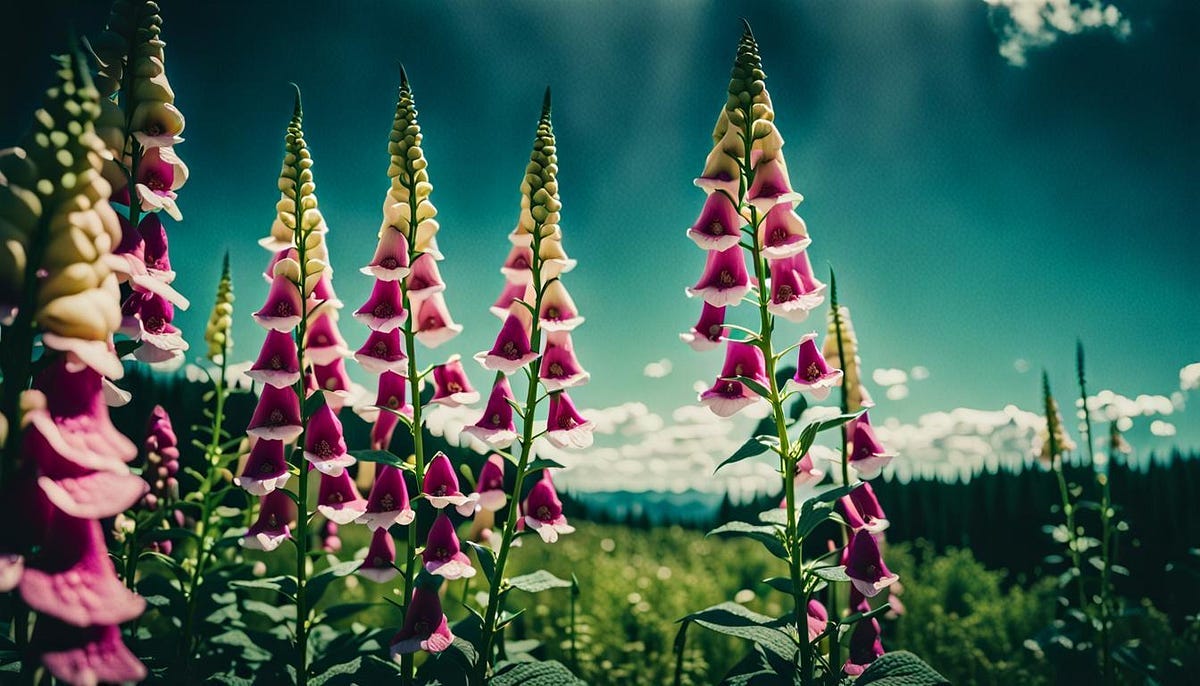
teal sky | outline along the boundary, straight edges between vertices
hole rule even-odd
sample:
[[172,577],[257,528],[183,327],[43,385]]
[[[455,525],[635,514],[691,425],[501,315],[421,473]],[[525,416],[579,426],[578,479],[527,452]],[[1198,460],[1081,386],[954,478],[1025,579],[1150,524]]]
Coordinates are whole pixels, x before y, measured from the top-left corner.
[[[188,125],[178,152],[192,171],[179,199],[185,222],[168,226],[179,287],[195,305],[176,319],[199,351],[223,250],[232,252],[238,302],[237,359],[254,357],[263,335],[248,317],[267,291],[259,274],[269,256],[254,244],[272,222],[283,134],[291,109],[290,80],[301,85],[318,195],[327,218],[336,289],[351,308],[364,301],[371,282],[356,270],[371,257],[386,183],[386,144],[402,60],[413,83],[440,220],[448,303],[466,332],[435,352],[470,354],[490,346],[499,322],[486,311],[503,283],[498,271],[518,209],[518,188],[546,84],[553,86],[566,248],[580,265],[564,280],[589,321],[575,334],[577,348],[594,381],[575,396],[582,406],[605,407],[638,400],[663,417],[694,401],[693,383],[716,375],[720,353],[696,354],[677,340],[700,310],[682,291],[698,277],[704,256],[683,234],[705,199],[690,183],[704,165],[743,16],[755,26],[794,185],[807,199],[799,208],[815,241],[809,251],[818,270],[835,267],[843,301],[851,307],[867,369],[926,367],[930,378],[910,383],[908,397],[890,402],[878,387],[879,414],[914,423],[924,413],[955,408],[1037,407],[1039,367],[1048,367],[1060,395],[1071,395],[1075,337],[1088,347],[1092,386],[1130,396],[1178,392],[1181,367],[1200,360],[1200,242],[1196,220],[1200,205],[1200,11],[1191,1],[1116,2],[1129,31],[1089,31],[1028,52],[1025,67],[1013,66],[997,49],[1007,16],[979,0],[768,2],[516,2],[194,3],[164,0],[167,71]],[[66,45],[65,15],[85,35],[103,27],[106,3],[51,2],[53,17],[6,6],[0,55],[12,68],[0,72],[0,143],[16,142],[51,75],[47,54]],[[1179,431],[1166,441],[1200,446],[1198,412],[1177,408],[1163,419]],[[780,327],[789,336],[824,328],[824,308],[807,323]],[[367,331],[346,315],[341,330],[355,347]],[[646,378],[644,366],[666,358],[673,370],[664,378]],[[1148,440],[1149,417],[1134,421]]]

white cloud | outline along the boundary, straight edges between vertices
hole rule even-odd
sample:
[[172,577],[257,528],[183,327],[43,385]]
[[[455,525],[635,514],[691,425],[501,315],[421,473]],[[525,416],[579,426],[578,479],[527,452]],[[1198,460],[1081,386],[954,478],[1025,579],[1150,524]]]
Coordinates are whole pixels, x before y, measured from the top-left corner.
[[1195,362],[1187,365],[1181,369],[1179,373],[1180,381],[1180,389],[1183,391],[1188,391],[1200,389],[1200,362]]
[[1161,437],[1168,437],[1176,435],[1176,426],[1172,423],[1161,420],[1154,420],[1150,426],[1150,430],[1153,435]]
[[898,401],[908,397],[909,393],[909,389],[907,385],[903,384],[897,384],[887,388],[886,394],[887,400]]
[[1131,30],[1130,23],[1114,5],[1097,0],[983,0],[989,7],[989,14],[994,30],[1000,39],[999,52],[1013,66],[1025,66],[1029,51],[1051,47],[1062,35],[1073,35],[1091,31],[1105,31],[1120,39],[1127,38]]
[[930,372],[928,368],[924,366],[919,365],[913,367],[909,372],[910,379],[914,381],[920,381],[928,379],[930,375]]
[[657,361],[646,364],[643,370],[644,377],[653,378],[661,378],[665,377],[671,373],[673,366],[671,360],[664,358]]
[[1026,360],[1022,358],[1014,361],[1013,366],[1015,370],[1019,373],[1023,374],[1029,371],[1030,367],[1030,363]]
[[908,374],[904,369],[890,368],[881,368],[873,370],[872,379],[877,385],[884,386],[889,386],[900,385],[906,383],[908,379]]

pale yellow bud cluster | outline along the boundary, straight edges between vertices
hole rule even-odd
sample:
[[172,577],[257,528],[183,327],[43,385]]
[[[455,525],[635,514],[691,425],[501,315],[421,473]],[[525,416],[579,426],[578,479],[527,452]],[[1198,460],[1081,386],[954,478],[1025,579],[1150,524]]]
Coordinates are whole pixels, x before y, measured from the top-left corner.
[[[843,384],[847,408],[851,412],[855,412],[864,407],[869,407],[874,404],[862,383],[862,362],[858,352],[858,344],[848,308],[843,305],[834,310],[830,310],[828,334],[825,339],[822,354],[830,364],[843,370]],[[839,353],[837,331],[840,326],[841,333],[841,357]]]
[[107,202],[112,187],[100,176],[104,145],[95,134],[94,122],[99,113],[99,96],[79,56],[61,57],[56,84],[46,92],[46,106],[35,113],[35,125],[21,149],[13,149],[0,156],[0,299],[9,317],[29,294],[24,291],[30,284],[36,289],[33,318],[43,331],[67,338],[106,342],[120,324],[119,293],[116,277],[104,260],[121,238],[119,220]]
[[543,263],[543,271],[551,277],[562,271],[567,271],[573,264],[563,248],[560,224],[562,204],[560,199],[557,179],[558,165],[556,142],[552,124],[550,91],[547,89],[533,147],[520,188],[521,194],[521,210],[517,226],[509,237],[513,244],[526,245],[532,242],[535,229],[539,235],[539,257]]
[[[1049,392],[1047,387],[1045,394],[1046,425],[1040,432],[1036,454],[1039,460],[1047,466],[1052,466],[1056,457],[1069,453],[1075,450],[1077,446],[1067,434],[1059,407],[1056,400]],[[1053,435],[1053,442],[1049,439]]]
[[218,285],[214,307],[205,330],[205,340],[207,344],[207,357],[217,363],[221,363],[228,351],[233,349],[233,341],[231,333],[232,327],[233,304],[235,299],[232,288],[232,282],[228,254],[224,256],[223,270]]
[[382,239],[386,230],[398,230],[405,236],[414,251],[420,253],[429,252],[437,259],[442,259],[435,239],[440,226],[436,220],[437,210],[430,199],[433,187],[429,179],[426,160],[421,145],[423,139],[411,87],[406,74],[401,67],[401,84],[388,146],[390,159],[387,175],[392,180],[383,204],[383,222],[378,236]]

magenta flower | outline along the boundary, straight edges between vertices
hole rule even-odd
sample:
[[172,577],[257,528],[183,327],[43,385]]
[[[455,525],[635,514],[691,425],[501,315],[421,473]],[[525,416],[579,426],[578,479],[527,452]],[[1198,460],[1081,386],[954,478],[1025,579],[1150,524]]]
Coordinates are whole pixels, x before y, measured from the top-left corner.
[[795,266],[802,262],[807,265],[807,256],[803,253],[793,257],[770,261],[770,293],[767,309],[773,314],[793,322],[800,322],[806,319],[809,313],[823,302],[823,286],[814,282],[807,284]]
[[471,385],[463,368],[460,355],[452,355],[445,364],[434,366],[432,372],[435,389],[434,394],[430,402],[450,407],[455,407],[471,404],[479,400],[480,394]]
[[338,309],[344,308],[344,304],[336,294],[332,284],[331,273],[330,269],[323,269],[312,288],[309,298],[309,313],[319,307]]
[[148,675],[145,667],[122,642],[120,627],[114,624],[105,624],[80,627],[59,620],[48,614],[38,617],[30,643],[30,650],[39,656],[42,662],[53,677],[68,684],[85,684],[141,682]]
[[555,447],[584,449],[592,446],[594,424],[580,415],[566,390],[551,394],[548,413],[546,437]]
[[489,309],[489,311],[504,321],[509,315],[510,308],[515,302],[524,300],[527,293],[531,287],[530,285],[522,282],[512,283],[506,281],[501,293],[497,299]]
[[391,411],[381,413],[394,416],[395,412],[411,418],[414,409],[407,401],[407,378],[399,373],[389,371],[380,374],[375,407],[386,408]]
[[413,262],[411,272],[406,279],[406,283],[410,299],[415,298],[421,299],[427,298],[435,293],[440,293],[445,291],[446,286],[440,274],[435,257],[428,253],[422,253]]
[[854,467],[859,478],[866,480],[872,479],[879,475],[882,469],[894,458],[895,454],[887,451],[878,440],[870,423],[868,414],[864,413],[844,427],[850,437],[850,455],[849,460],[850,466]]
[[[796,464],[794,477],[796,502],[801,503],[816,496],[819,490],[818,485],[825,476],[825,471],[817,467],[810,453],[806,453]],[[786,499],[781,503],[781,507],[786,507]]]
[[788,204],[779,204],[769,210],[759,228],[759,240],[763,257],[769,260],[776,260],[791,257],[805,250],[811,243],[805,223]]
[[387,332],[372,331],[363,345],[354,354],[355,360],[367,371],[374,374],[380,374],[386,371],[404,373],[407,363],[407,359],[401,339],[401,333],[398,328]]
[[404,278],[409,275],[409,245],[404,233],[391,227],[384,227],[381,232],[375,254],[370,264],[360,269],[361,273],[372,276],[381,281],[396,281]]
[[272,252],[272,256],[262,274],[264,279],[269,284],[273,284],[275,277],[275,270],[278,265],[285,260],[290,260],[298,263],[298,251],[293,247],[287,247]]
[[318,534],[321,550],[328,553],[337,554],[342,548],[342,542],[338,534],[339,528],[336,523],[326,520],[319,530]]
[[326,401],[335,413],[342,409],[351,396],[354,388],[347,371],[344,359],[339,358],[327,365],[314,364],[312,370],[311,387],[326,392]]
[[394,659],[397,655],[410,654],[422,650],[432,653],[439,653],[450,646],[454,638],[449,628],[437,591],[419,586],[414,589],[412,598],[406,610],[404,624],[398,633],[392,638],[390,652]]
[[357,523],[367,525],[371,530],[386,529],[394,524],[407,525],[414,521],[415,513],[411,506],[406,481],[402,470],[390,465],[381,465],[368,498],[364,513],[356,519]]
[[560,279],[553,279],[545,286],[539,316],[541,327],[544,331],[571,331],[584,322],[585,318],[580,316],[573,300]]
[[555,543],[560,534],[569,534],[576,530],[569,525],[562,511],[562,503],[554,487],[549,471],[544,469],[542,478],[531,489],[522,507],[524,515],[523,521],[529,528],[537,532],[545,543]]
[[401,326],[409,314],[404,308],[401,287],[399,281],[387,281],[377,280],[368,299],[363,306],[353,313],[354,317],[375,331],[389,332]]
[[879,623],[874,617],[869,620],[857,622],[851,635],[848,658],[842,670],[849,676],[857,676],[863,673],[869,665],[885,653],[880,640],[881,629]]
[[741,248],[736,246],[723,251],[708,251],[705,269],[698,283],[685,291],[691,297],[701,297],[706,303],[718,307],[737,305],[750,289],[750,282]]
[[252,315],[257,323],[265,328],[289,334],[299,324],[303,307],[299,289],[296,285],[283,274],[278,274],[272,279],[271,286],[266,300],[262,308]]
[[687,235],[702,249],[713,251],[724,251],[736,246],[741,238],[741,228],[746,222],[739,214],[730,197],[720,193],[711,193],[708,197],[697,221],[687,231]]
[[531,349],[529,335],[523,317],[514,311],[505,320],[491,350],[478,353],[474,357],[486,369],[510,374],[531,362],[538,357],[538,353]]
[[808,640],[811,644],[826,629],[828,622],[828,612],[824,605],[817,600],[815,599],[809,601],[807,608],[807,630]]
[[398,425],[400,420],[396,415],[385,412],[376,412],[373,422],[370,436],[371,448],[375,450],[387,450],[391,443],[395,430]]
[[453,322],[445,302],[444,297],[441,293],[434,293],[427,298],[420,300],[418,304],[414,304],[414,308],[417,312],[417,325],[415,335],[418,341],[430,349],[435,348],[458,335],[463,329],[462,325]]
[[761,350],[752,344],[730,340],[727,344],[725,361],[721,374],[712,387],[701,393],[699,397],[700,403],[707,407],[719,417],[730,417],[746,407],[763,399],[744,384],[731,378],[738,376],[752,379],[765,386],[769,386],[765,370],[765,359]]
[[476,573],[467,555],[463,553],[453,524],[446,514],[440,513],[430,529],[422,557],[426,571],[449,579],[472,578]]
[[296,507],[290,496],[282,490],[277,489],[268,493],[261,498],[258,518],[243,537],[240,542],[243,547],[267,551],[273,551],[285,540],[291,537],[289,525],[296,517]]
[[803,196],[792,189],[782,152],[772,157],[763,157],[755,163],[754,180],[747,193],[748,202],[762,212],[767,212],[777,205],[782,204],[792,207],[803,200]]
[[498,511],[507,504],[508,497],[504,487],[504,479],[505,463],[504,458],[494,453],[487,460],[481,470],[476,483],[476,491],[480,508],[492,512]]
[[367,501],[361,497],[349,472],[342,470],[337,476],[321,473],[318,497],[318,511],[328,519],[339,525],[351,523],[364,514],[367,506]]
[[139,222],[138,233],[141,238],[141,247],[143,260],[149,274],[166,283],[171,283],[175,278],[176,274],[172,269],[169,254],[169,246],[167,234],[157,214],[148,214]]
[[461,492],[458,479],[449,459],[443,452],[440,451],[434,455],[427,468],[422,486],[422,492],[434,508],[440,510],[451,504],[463,517],[470,517],[474,512],[478,498],[477,494],[466,495]]
[[532,249],[529,245],[514,245],[501,268],[501,272],[509,283],[525,285],[533,282],[531,265],[534,259]]
[[548,332],[542,363],[539,368],[539,379],[547,390],[553,392],[582,385],[590,379],[590,374],[582,368],[576,357],[570,333],[565,331]]
[[725,306],[714,306],[704,301],[699,321],[689,331],[679,334],[681,340],[698,352],[714,349],[725,339],[728,330],[724,327],[725,311]]
[[803,336],[798,347],[797,371],[787,385],[787,390],[808,392],[814,400],[821,401],[827,398],[832,389],[842,383],[843,375],[842,370],[830,367],[816,344],[816,332]]
[[365,558],[357,571],[361,575],[377,583],[387,583],[400,573],[395,564],[396,558],[395,544],[386,526],[375,529]]
[[878,533],[887,529],[890,524],[870,484],[871,483],[864,482],[843,499],[847,502],[842,503],[845,509],[854,511],[856,517],[861,524],[854,529],[864,528],[871,533]]
[[329,365],[349,355],[350,351],[345,340],[337,329],[335,309],[323,309],[311,318],[305,334],[304,348],[306,359],[316,365]]
[[304,457],[322,474],[337,478],[344,473],[344,468],[355,463],[355,458],[348,454],[343,435],[343,428],[333,409],[327,404],[322,404],[309,418],[309,423],[305,434]]
[[151,212],[163,210],[177,221],[182,221],[182,216],[176,203],[177,195],[175,191],[183,185],[188,175],[187,168],[174,152],[172,147],[145,148],[137,170],[136,190],[142,211]]
[[267,335],[256,361],[245,374],[251,378],[261,383],[282,389],[292,387],[300,378],[299,362],[295,343],[291,333],[270,329]]
[[285,454],[285,447],[283,441],[258,439],[252,447],[241,476],[235,478],[234,483],[252,495],[263,496],[285,486],[290,476]]
[[482,416],[475,425],[464,427],[463,431],[475,437],[494,448],[503,448],[511,445],[517,436],[514,420],[514,412],[510,401],[516,401],[506,376],[500,375],[495,382]]
[[720,190],[732,197],[736,197],[739,191],[740,175],[739,161],[744,157],[744,146],[739,128],[730,125],[722,138],[709,153],[702,175],[694,180],[694,184],[710,195],[721,195]]
[[297,438],[304,431],[301,423],[300,404],[295,392],[289,388],[280,388],[270,385],[264,385],[259,400],[246,431],[250,435],[262,439],[270,439],[288,442]]
[[173,325],[174,305],[164,297],[156,293],[134,291],[122,306],[122,324],[119,331],[134,340],[139,340],[142,344],[133,354],[136,359],[149,363],[165,362],[181,356],[189,347],[178,328]]
[[859,529],[854,534],[843,555],[843,563],[855,589],[864,596],[870,598],[897,581],[899,577],[888,569],[883,561],[879,547],[873,535],[864,529]]

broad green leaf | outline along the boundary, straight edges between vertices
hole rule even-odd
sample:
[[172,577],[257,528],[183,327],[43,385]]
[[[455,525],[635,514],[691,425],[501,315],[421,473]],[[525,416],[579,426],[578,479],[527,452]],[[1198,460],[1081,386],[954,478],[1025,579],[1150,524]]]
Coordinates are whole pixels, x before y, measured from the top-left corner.
[[870,665],[855,682],[856,686],[940,686],[950,684],[948,680],[914,654],[906,651],[898,651],[885,654]]
[[840,565],[836,566],[823,566],[812,569],[811,573],[815,576],[830,582],[849,582],[850,578],[847,574],[844,566]]
[[713,631],[752,641],[786,660],[794,660],[799,646],[795,637],[781,628],[781,621],[752,611],[736,603],[726,602],[687,616],[686,620],[694,622]]
[[311,606],[318,602],[332,582],[339,578],[345,577],[354,572],[362,565],[361,561],[352,560],[335,564],[315,574],[306,583],[306,597]]
[[511,578],[508,582],[511,587],[531,593],[535,593],[555,588],[567,588],[572,586],[571,582],[560,578],[545,570],[539,570],[532,573]]
[[496,560],[495,553],[490,547],[479,544],[472,541],[467,541],[467,544],[475,551],[480,563],[481,570],[487,579],[491,580],[495,573],[495,564]]
[[578,679],[567,667],[556,661],[540,661],[538,662],[502,662],[497,666],[495,675],[488,681],[489,686],[582,686],[586,683]]
[[751,437],[736,451],[728,458],[721,463],[714,471],[718,471],[723,467],[749,458],[760,454],[771,448],[778,447],[780,441],[776,436],[762,435]]
[[748,377],[740,376],[731,376],[729,377],[721,377],[722,380],[730,380],[738,382],[744,385],[756,394],[765,399],[770,400],[770,390],[759,381]]
[[321,686],[330,682],[337,677],[342,676],[351,677],[360,671],[363,657],[359,656],[348,662],[335,665],[330,668],[321,674],[308,680],[309,686]]
[[406,470],[412,470],[411,466],[395,454],[385,450],[353,450],[348,453],[360,462],[370,462],[380,464],[384,464]]
[[546,458],[537,458],[528,464],[526,470],[527,474],[546,469],[553,468],[563,468],[562,464],[554,460]]
[[788,552],[778,533],[780,529],[773,525],[756,525],[744,522],[733,521],[725,524],[709,532],[707,536],[733,536],[749,538],[756,540],[763,544],[771,554],[780,559],[788,560]]

